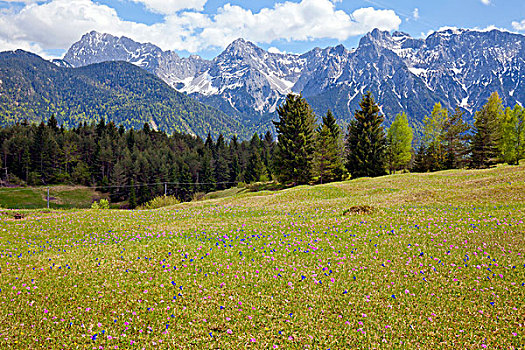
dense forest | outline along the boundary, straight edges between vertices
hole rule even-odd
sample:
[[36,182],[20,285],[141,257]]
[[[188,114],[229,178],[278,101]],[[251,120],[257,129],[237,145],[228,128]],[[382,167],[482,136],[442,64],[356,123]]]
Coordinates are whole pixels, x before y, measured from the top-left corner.
[[[421,172],[467,167],[484,168],[499,162],[518,164],[525,154],[525,109],[520,106],[504,109],[497,94],[493,94],[482,109],[477,112],[472,126],[464,122],[460,108],[451,113],[437,104],[430,116],[424,118],[424,131],[421,140],[414,142],[412,129],[405,114],[399,114],[388,130],[383,129],[384,118],[371,94],[366,93],[345,134],[329,110],[319,125],[311,108],[302,96],[290,95],[278,109],[279,120],[274,123],[277,133],[277,141],[269,131],[264,135],[254,134],[250,140],[240,142],[235,135],[229,141],[221,134],[214,141],[210,135],[204,140],[197,136],[175,132],[170,135],[151,129],[147,122],[140,130],[129,129],[104,120],[71,128],[59,124],[53,115],[47,123],[33,124],[22,122],[0,128],[0,165],[4,184],[28,185],[69,184],[95,186],[101,191],[110,193],[110,201],[132,207],[167,193],[185,201],[189,200],[197,193],[223,189],[245,183],[277,181],[286,186],[292,185],[327,182],[410,170]],[[417,152],[412,146],[417,143]]]
[[83,123],[97,122],[102,118],[128,128],[140,129],[147,122],[154,128],[168,132],[182,132],[201,136],[204,139],[209,132],[215,140],[220,133],[228,137],[234,136],[233,129],[240,138],[250,138],[244,126],[235,116],[229,116],[213,108],[200,103],[192,98],[173,89],[160,79],[138,67],[126,62],[106,62],[75,69],[57,66],[31,53],[18,50],[14,52],[0,52],[0,125],[5,126],[25,121],[34,122],[47,121],[53,113],[60,124],[69,129]]

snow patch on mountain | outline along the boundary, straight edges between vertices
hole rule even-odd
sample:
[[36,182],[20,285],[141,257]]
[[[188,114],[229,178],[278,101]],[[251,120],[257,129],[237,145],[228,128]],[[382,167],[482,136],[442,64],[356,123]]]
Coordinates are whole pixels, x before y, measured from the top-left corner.
[[512,105],[525,100],[525,89],[521,83],[525,78],[525,36],[497,30],[473,30],[453,28],[442,28],[423,39],[411,37],[408,33],[374,30],[360,39],[359,47],[349,50],[341,45],[325,48],[316,48],[301,55],[282,53],[275,50],[266,51],[245,39],[234,40],[222,53],[212,60],[206,60],[194,55],[186,58],[169,51],[164,51],[152,44],[140,44],[128,38],[92,32],[85,35],[69,49],[63,60],[56,61],[56,65],[68,65],[76,67],[109,60],[124,60],[137,65],[157,75],[175,89],[220,108],[222,101],[232,108],[231,112],[246,116],[251,121],[266,113],[273,113],[289,92],[302,93],[311,103],[318,114],[324,114],[330,107],[340,119],[349,118],[358,104],[361,94],[369,90],[373,92],[387,117],[391,118],[401,110],[419,120],[430,113],[434,103],[439,102],[451,110],[458,104],[470,115],[482,106],[492,91],[497,91],[506,105]]

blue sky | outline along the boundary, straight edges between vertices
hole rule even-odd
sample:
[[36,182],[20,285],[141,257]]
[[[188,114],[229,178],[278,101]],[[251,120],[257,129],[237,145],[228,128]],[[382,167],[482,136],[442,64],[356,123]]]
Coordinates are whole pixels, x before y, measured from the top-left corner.
[[197,54],[207,58],[212,58],[222,51],[230,42],[239,37],[252,41],[264,48],[277,52],[303,53],[315,47],[333,46],[341,43],[349,48],[356,47],[361,36],[376,27],[388,31],[398,30],[406,32],[415,37],[423,37],[434,31],[444,27],[476,28],[481,29],[493,27],[525,34],[525,0],[442,0],[438,1],[416,0],[296,0],[282,1],[259,0],[255,1],[221,0],[8,0],[0,1],[0,51],[21,48],[48,57],[60,57],[68,47],[88,31],[95,30],[120,36],[125,35],[140,42],[151,42],[166,50],[173,50],[182,55]]

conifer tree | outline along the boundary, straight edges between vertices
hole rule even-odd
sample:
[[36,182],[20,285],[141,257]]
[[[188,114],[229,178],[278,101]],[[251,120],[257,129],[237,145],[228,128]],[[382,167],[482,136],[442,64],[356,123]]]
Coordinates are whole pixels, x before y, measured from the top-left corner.
[[216,179],[215,179],[211,163],[212,159],[209,151],[206,151],[204,155],[201,160],[201,174],[199,178],[201,183],[200,187],[201,191],[206,192],[214,191],[216,187],[215,188]]
[[501,121],[503,118],[503,108],[498,94],[495,91],[489,98],[486,104],[475,114],[474,131],[471,148],[471,165],[476,168],[486,168],[496,163],[500,154],[499,148],[501,140]]
[[413,131],[408,122],[408,119],[405,113],[397,115],[391,126],[387,132],[387,158],[390,175],[397,170],[406,169],[412,157],[412,149]]
[[443,131],[443,138],[445,157],[444,169],[453,169],[462,167],[464,164],[464,158],[468,151],[468,137],[467,133],[471,127],[462,119],[463,113],[457,106],[454,113],[445,120]]
[[262,181],[267,179],[264,175],[266,174],[266,170],[262,159],[261,154],[263,151],[263,145],[258,134],[255,133],[250,142],[249,152],[250,152],[244,178],[247,183]]
[[340,127],[336,124],[336,120],[330,110],[329,110],[322,120],[323,122],[321,126],[317,129],[316,133],[315,166],[315,173],[321,183],[341,180],[344,172],[344,167],[342,159],[341,134]]
[[229,169],[230,164],[229,159],[229,153],[222,134],[220,134],[217,140],[216,147],[215,145],[214,166],[215,179],[217,182],[217,189],[221,190],[226,188],[228,186],[225,182],[229,182],[230,178]]
[[137,201],[135,185],[133,178],[130,183],[130,191],[128,203],[130,209],[134,209],[137,205],[138,204]]
[[271,160],[274,152],[275,144],[274,139],[270,131],[267,131],[264,137],[263,142],[263,162],[265,166],[266,170],[266,174],[269,181],[273,178],[273,172]]
[[276,147],[274,169],[280,181],[286,183],[301,184],[305,184],[310,182],[312,178],[313,164],[313,156],[315,145],[314,133],[315,127],[315,116],[310,106],[302,96],[289,94],[284,104],[280,106],[277,110],[280,120],[274,123],[278,137],[278,143]]
[[379,113],[379,108],[372,96],[371,92],[367,92],[363,97],[360,103],[361,109],[355,111],[354,117],[349,126],[346,141],[346,152],[347,150],[346,166],[352,177],[355,178],[367,176],[380,176],[385,174],[386,148],[386,139],[382,124],[384,119]]

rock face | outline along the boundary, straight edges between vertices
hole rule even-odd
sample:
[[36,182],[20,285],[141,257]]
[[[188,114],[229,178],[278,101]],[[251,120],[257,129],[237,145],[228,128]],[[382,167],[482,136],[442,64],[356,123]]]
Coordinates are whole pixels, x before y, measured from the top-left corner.
[[63,60],[56,64],[78,67],[110,60],[121,60],[135,64],[158,76],[178,91],[186,93],[229,114],[242,118],[253,130],[269,128],[275,111],[289,92],[302,93],[312,105],[317,114],[325,114],[327,109],[331,109],[343,124],[349,121],[361,98],[363,92],[371,90],[387,118],[387,124],[400,112],[405,111],[413,123],[420,124],[425,115],[430,113],[434,104],[438,102],[450,109],[460,105],[469,117],[484,104],[492,92],[498,92],[508,107],[525,101],[525,85],[521,84],[525,77],[525,36],[496,30],[482,31],[459,29],[449,29],[436,32],[424,39],[416,39],[403,32],[384,32],[376,29],[363,37],[356,49],[349,50],[341,45],[324,49],[316,48],[302,55],[270,53],[243,39],[235,40],[218,56],[212,60],[205,60],[197,56],[183,58],[170,51],[164,51],[152,44],[139,44],[127,38],[92,32],[85,35],[69,49]]

